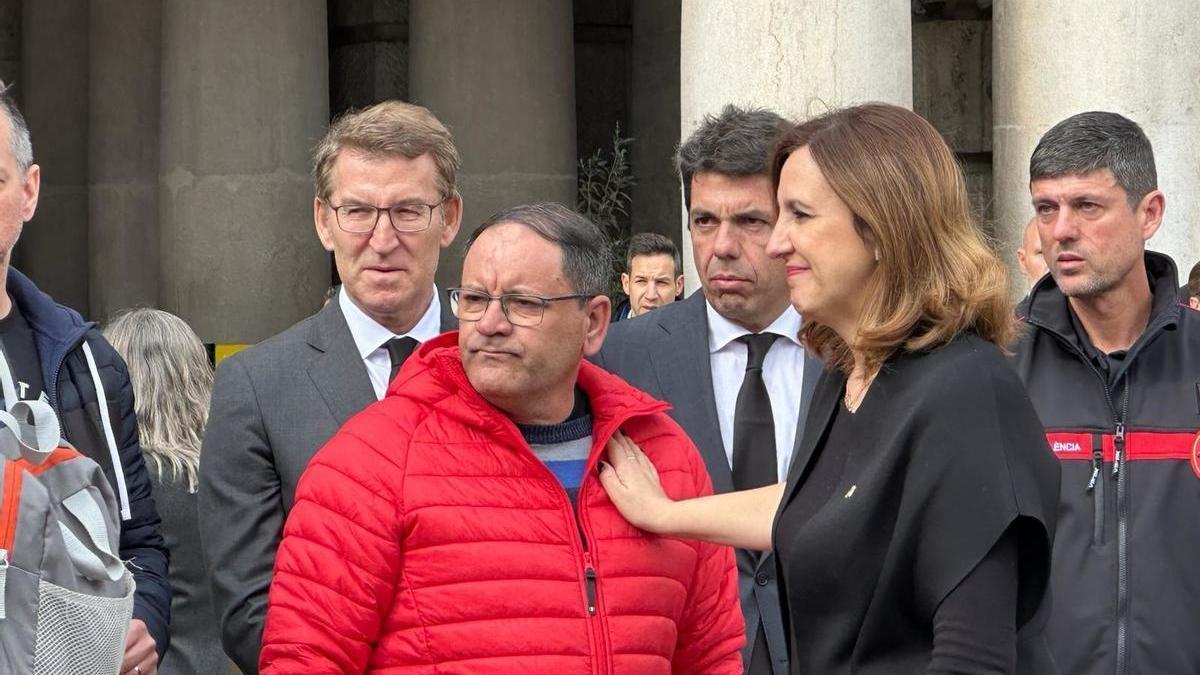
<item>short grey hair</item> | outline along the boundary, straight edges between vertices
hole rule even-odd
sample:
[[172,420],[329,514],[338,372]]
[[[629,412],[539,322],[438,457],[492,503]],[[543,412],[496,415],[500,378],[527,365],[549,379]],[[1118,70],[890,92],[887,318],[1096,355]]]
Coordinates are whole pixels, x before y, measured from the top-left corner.
[[503,223],[517,223],[528,227],[541,237],[557,245],[562,253],[564,274],[577,294],[603,295],[609,290],[613,260],[609,245],[597,226],[584,216],[558,203],[547,202],[516,206],[492,215],[472,233],[467,243],[468,251],[483,232],[496,225]]
[[138,308],[117,314],[104,328],[104,335],[126,362],[134,394],[135,410],[143,452],[154,465],[159,477],[163,479],[164,465],[170,466],[174,477],[183,479],[188,492],[196,492],[201,441],[207,420],[213,380],[213,371],[205,347],[193,330],[179,317],[161,310]]
[[0,80],[0,111],[4,112],[9,121],[10,132],[9,141],[11,150],[21,175],[25,175],[33,163],[32,146],[30,133],[26,122],[11,94],[11,86]]
[[1056,124],[1042,136],[1030,159],[1030,182],[1043,179],[1086,174],[1108,168],[1113,174],[1117,183],[1125,192],[1131,208],[1136,208],[1145,195],[1157,188],[1157,175],[1151,143],[1139,125],[1124,116],[1112,112],[1092,111],[1074,115]]
[[742,109],[734,105],[726,105],[718,115],[706,115],[700,126],[677,150],[676,163],[682,182],[686,207],[690,208],[691,177],[700,172],[709,172],[737,177],[760,175],[769,176],[771,155],[779,138],[791,125],[778,114],[763,108]]

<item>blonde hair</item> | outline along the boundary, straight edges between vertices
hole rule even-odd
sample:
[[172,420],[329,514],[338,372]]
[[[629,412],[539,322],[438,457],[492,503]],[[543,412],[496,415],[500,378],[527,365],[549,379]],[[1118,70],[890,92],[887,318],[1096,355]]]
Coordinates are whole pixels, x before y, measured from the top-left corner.
[[213,371],[203,344],[191,328],[179,317],[157,309],[139,308],[117,314],[104,328],[104,335],[127,363],[135,401],[135,410],[143,452],[162,480],[165,465],[170,466],[172,478],[184,477],[188,493],[195,493],[202,435],[206,424],[213,381]]
[[880,263],[869,285],[854,344],[846,344],[829,326],[807,322],[800,332],[805,344],[829,363],[849,373],[854,366],[853,352],[863,354],[868,373],[874,373],[896,350],[921,351],[947,344],[963,331],[973,331],[1004,349],[1016,337],[1016,324],[1009,294],[1008,270],[994,252],[972,216],[961,167],[939,133],[921,116],[898,106],[874,103],[836,110],[799,125],[783,135],[773,155],[772,172],[777,187],[783,165],[792,153],[806,146],[828,183],[854,215],[854,225],[861,238],[879,251]]
[[372,158],[402,156],[408,159],[414,159],[428,153],[433,157],[437,170],[438,187],[444,199],[455,194],[460,158],[449,131],[429,110],[423,107],[398,101],[385,101],[360,110],[353,110],[343,114],[334,120],[314,151],[313,168],[316,196],[323,201],[327,201],[332,190],[331,177],[337,158],[343,150],[354,150]]

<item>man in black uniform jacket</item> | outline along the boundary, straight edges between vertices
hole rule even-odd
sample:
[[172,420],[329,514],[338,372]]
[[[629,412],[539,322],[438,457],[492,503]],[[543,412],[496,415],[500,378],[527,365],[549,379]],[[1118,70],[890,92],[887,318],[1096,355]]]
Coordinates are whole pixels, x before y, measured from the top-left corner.
[[1200,314],[1180,306],[1175,264],[1167,256],[1143,250],[1162,222],[1166,199],[1158,188],[1152,145],[1137,124],[1115,113],[1088,112],[1064,120],[1044,134],[1030,160],[1031,191],[1049,275],[1039,280],[1018,312],[1031,328],[1017,346],[1015,362],[1062,467],[1061,499],[1051,578],[1054,603],[1047,635],[1062,673],[1117,673],[1121,675],[1200,672],[1200,614],[1197,610],[1200,580],[1189,563],[1200,555],[1200,482],[1195,445],[1200,418]]

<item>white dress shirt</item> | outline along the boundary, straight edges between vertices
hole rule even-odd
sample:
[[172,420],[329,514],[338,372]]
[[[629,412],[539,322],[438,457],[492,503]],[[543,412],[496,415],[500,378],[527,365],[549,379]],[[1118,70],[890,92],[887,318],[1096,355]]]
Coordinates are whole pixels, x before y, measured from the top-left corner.
[[396,335],[370,317],[352,301],[343,285],[339,293],[338,301],[360,356],[364,362],[377,399],[382,399],[388,386],[392,363],[385,343],[392,338],[409,336],[422,343],[441,334],[441,309],[437,287],[433,287],[429,306],[413,328],[405,335]]
[[[770,398],[775,430],[778,481],[785,481],[793,450],[798,420],[804,371],[805,351],[798,338],[802,317],[790,305],[779,317],[762,331],[782,336],[773,342],[764,360],[763,377]],[[734,417],[737,397],[744,378],[747,361],[747,346],[736,339],[751,332],[720,315],[710,304],[706,302],[711,372],[719,425],[726,457],[732,467]]]

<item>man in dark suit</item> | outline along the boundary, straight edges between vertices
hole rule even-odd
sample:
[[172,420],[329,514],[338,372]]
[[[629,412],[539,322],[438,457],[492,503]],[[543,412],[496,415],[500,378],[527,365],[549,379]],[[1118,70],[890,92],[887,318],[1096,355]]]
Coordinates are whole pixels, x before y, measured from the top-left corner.
[[217,369],[200,467],[200,527],[202,544],[212,571],[213,596],[226,652],[245,673],[256,673],[272,569],[285,518],[293,505],[296,484],[311,458],[347,419],[383,395],[387,385],[416,345],[458,325],[441,301],[433,281],[441,250],[452,242],[461,224],[462,202],[455,188],[459,157],[449,132],[427,109],[392,100],[336,119],[314,153],[314,221],[322,245],[333,254],[343,287],[318,313],[256,346],[226,359]]
[[[677,160],[683,183],[694,256],[703,291],[640,317],[613,325],[596,362],[632,384],[673,405],[670,413],[701,451],[717,492],[752,488],[784,480],[821,365],[797,341],[801,318],[790,305],[784,262],[767,255],[766,245],[778,213],[767,161],[772,146],[787,123],[773,112],[726,107],[718,116],[709,116],[680,149]],[[738,550],[740,592],[747,627],[746,672],[753,675],[788,673],[786,640],[772,555]]]

